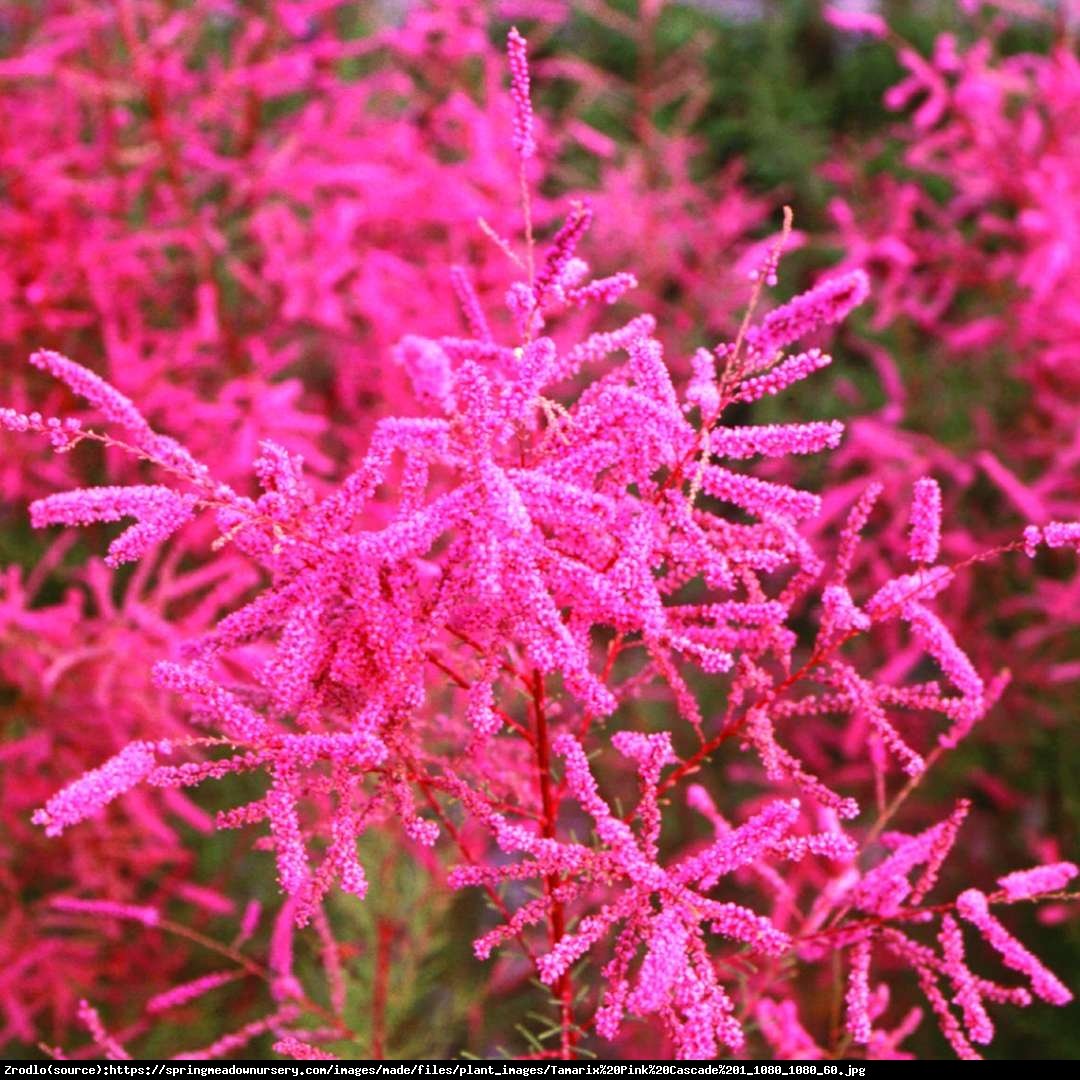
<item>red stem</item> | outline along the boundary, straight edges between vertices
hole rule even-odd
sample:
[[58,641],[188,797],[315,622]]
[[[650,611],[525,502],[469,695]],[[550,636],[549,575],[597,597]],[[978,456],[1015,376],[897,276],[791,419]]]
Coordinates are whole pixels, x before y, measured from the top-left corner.
[[[557,810],[551,775],[549,733],[547,724],[543,675],[537,669],[533,674],[532,694],[536,733],[535,740],[538,780],[542,814],[542,832],[545,838],[554,839],[556,831]],[[561,1004],[561,1053],[564,1058],[570,1056],[574,1042],[572,1011],[573,996],[570,973],[565,971],[556,984],[555,994]],[[545,887],[549,900],[550,939],[553,947],[564,936],[566,925],[564,904],[554,896],[559,882],[556,875],[549,875],[545,880]]]

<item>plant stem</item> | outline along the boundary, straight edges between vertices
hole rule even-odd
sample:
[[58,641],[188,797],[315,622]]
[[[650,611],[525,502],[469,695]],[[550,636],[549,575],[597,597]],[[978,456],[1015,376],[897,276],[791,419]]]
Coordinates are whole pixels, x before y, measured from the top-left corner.
[[[542,831],[545,838],[555,838],[557,810],[553,789],[550,764],[550,749],[543,675],[534,669],[532,694],[535,725],[535,741],[538,779],[542,816]],[[561,1050],[564,1057],[570,1057],[574,1041],[574,1028],[572,1016],[573,996],[570,973],[565,971],[556,984],[555,993],[561,1004]],[[555,946],[565,933],[565,911],[563,903],[556,898],[557,878],[550,874],[545,880],[545,887],[549,900],[551,946]]]

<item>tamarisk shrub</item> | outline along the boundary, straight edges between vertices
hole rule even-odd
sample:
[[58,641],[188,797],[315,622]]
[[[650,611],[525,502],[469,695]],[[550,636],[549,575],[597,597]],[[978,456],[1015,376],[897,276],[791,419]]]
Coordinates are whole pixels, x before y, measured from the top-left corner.
[[[882,137],[858,150],[865,167],[844,153],[826,169],[838,192],[829,209],[849,264],[865,267],[874,285],[868,330],[850,340],[877,365],[887,402],[871,423],[858,422],[839,457],[853,482],[870,460],[891,473],[886,489],[897,494],[928,471],[943,480],[947,525],[942,542],[946,557],[964,558],[987,540],[1004,543],[1024,521],[1040,527],[1078,515],[1076,339],[1076,198],[1080,161],[1075,122],[1080,82],[1066,17],[1033,5],[969,5],[954,34],[940,34],[927,56],[883,23],[871,30],[893,48],[904,74],[884,100],[899,116]],[[1070,723],[1076,678],[1077,578],[1074,560],[1031,548],[1032,563],[983,568],[955,598],[954,611],[965,640],[992,620],[999,632],[978,636],[979,661],[990,666],[1011,663],[1007,653],[1019,647],[1026,655],[991,732],[1002,762],[983,789],[1000,806],[1016,799],[1046,757],[1040,728]],[[1046,846],[1056,800],[1050,791],[1031,806],[1031,846]],[[898,379],[893,358],[908,372],[907,387]],[[904,519],[899,498],[890,507],[898,522]],[[973,381],[988,389],[973,400]],[[982,496],[964,498],[976,485]]]
[[[371,363],[407,334],[450,332],[454,327],[454,281],[442,268],[467,263],[480,296],[501,295],[510,282],[504,257],[474,225],[479,216],[498,234],[512,228],[517,173],[504,150],[512,121],[508,102],[496,92],[503,62],[489,42],[487,5],[462,0],[412,4],[399,26],[380,25],[374,6],[340,0],[251,8],[212,0],[177,6],[160,0],[49,0],[6,13],[0,80],[12,108],[0,145],[0,215],[7,241],[0,257],[0,341],[14,353],[33,351],[42,341],[85,358],[162,427],[181,411],[199,419],[187,442],[217,474],[237,484],[261,437],[273,437],[322,476],[334,468],[327,450],[360,451],[374,416],[404,410],[410,399],[399,375]],[[655,222],[652,245],[668,269],[651,268],[651,288],[703,293],[698,260],[721,263],[741,257],[766,218],[766,202],[745,194],[734,174],[719,179],[707,193],[687,176],[690,147],[674,141],[651,150],[651,161],[671,160],[670,183],[642,168],[633,149],[619,150],[585,124],[554,119],[536,129],[528,176],[536,191],[565,190],[571,184],[613,189],[597,203],[602,234],[621,260],[624,213]],[[10,499],[57,489],[64,472],[25,450],[4,467],[5,493]],[[738,293],[727,288],[709,307],[713,325],[729,329]],[[15,369],[4,373],[6,400],[25,404],[35,390]],[[555,205],[536,195],[532,211],[537,228],[554,222]],[[572,150],[581,166],[571,171],[559,164]],[[541,5],[542,25],[560,25]],[[114,476],[126,466],[113,455]]]
[[[21,504],[50,491],[102,482],[145,487],[146,454],[162,450],[146,426],[177,433],[202,464],[247,496],[255,490],[248,467],[264,437],[303,459],[317,492],[367,445],[374,417],[416,411],[406,369],[416,364],[417,335],[453,332],[461,323],[456,297],[471,317],[510,285],[515,267],[489,238],[514,228],[518,168],[508,148],[515,113],[499,87],[505,59],[490,42],[488,5],[459,0],[412,4],[398,25],[381,24],[373,5],[334,1],[260,6],[205,0],[181,5],[153,0],[50,0],[6,9],[0,19],[0,79],[9,108],[0,141],[0,345],[14,358],[47,343],[81,360],[122,395],[117,398],[90,373],[67,367],[71,389],[52,378],[64,361],[42,351],[35,369],[9,362],[0,368],[4,399],[22,412],[65,416],[66,431],[92,415],[134,425],[121,441],[54,456],[34,441],[5,436],[0,472],[6,525],[22,520]],[[246,887],[195,865],[191,834],[209,830],[208,812],[170,788],[165,804],[133,794],[79,832],[46,842],[27,815],[70,777],[94,768],[129,742],[186,733],[179,700],[151,680],[152,664],[207,630],[256,583],[251,564],[227,545],[213,549],[212,522],[198,517],[115,584],[72,533],[57,537],[44,554],[12,524],[10,549],[28,571],[8,570],[2,589],[3,698],[5,855],[2,1043],[67,1042],[80,994],[91,992],[103,1015],[115,1017],[128,996],[117,953],[127,941],[116,927],[98,949],[92,934],[74,935],[91,917],[54,912],[45,898],[73,894],[152,903],[209,933],[235,902],[218,894]],[[575,118],[537,119],[528,166],[532,225],[542,234],[553,225],[556,202],[536,192],[593,186],[602,247],[616,270],[626,256],[624,214],[662,225],[667,239],[649,265],[648,291],[704,289],[698,261],[739,265],[754,249],[745,236],[764,222],[765,200],[746,196],[732,172],[703,192],[684,171],[662,186],[630,147],[618,148]],[[186,495],[116,491],[98,493],[93,511],[50,511],[106,519],[145,502],[135,547],[162,535],[186,510]],[[558,329],[570,347],[593,333],[596,304],[564,311]],[[175,936],[155,972],[164,982],[199,962]],[[731,328],[738,291],[709,297],[710,325]],[[568,13],[558,5],[533,5],[529,17],[554,32]],[[138,947],[163,954],[160,928]],[[669,143],[649,156],[685,164]],[[398,343],[402,364],[382,362]],[[486,305],[496,332],[500,305]],[[122,399],[137,399],[146,423]],[[562,165],[571,146],[578,168]]]
[[[155,482],[77,489],[37,499],[30,512],[35,526],[129,521],[107,550],[111,566],[141,560],[208,520],[218,532],[211,551],[255,567],[258,590],[154,667],[156,683],[184,707],[191,730],[145,733],[44,801],[32,818],[49,835],[68,836],[148,787],[170,792],[257,774],[261,793],[217,815],[219,829],[259,828],[283,897],[264,964],[233,945],[216,948],[231,964],[146,1002],[150,1017],[222,989],[245,971],[268,984],[268,1010],[189,1056],[224,1056],[269,1033],[286,1056],[322,1057],[353,1035],[337,968],[327,963],[331,1008],[314,1001],[292,967],[294,939],[312,933],[335,952],[323,904],[337,891],[365,899],[380,886],[357,852],[370,835],[393,835],[432,876],[432,888],[483,889],[497,912],[473,944],[478,959],[538,977],[552,992],[553,1023],[530,1053],[548,1057],[640,1047],[690,1058],[732,1053],[900,1055],[916,1013],[886,1018],[896,973],[911,972],[954,1051],[969,1058],[994,1035],[988,1006],[1067,1003],[1070,991],[1009,933],[1001,906],[1061,895],[1077,868],[1062,862],[954,890],[937,884],[961,835],[968,803],[916,832],[889,829],[929,767],[973,730],[995,703],[1008,677],[980,675],[935,608],[961,567],[938,563],[941,499],[932,479],[918,485],[906,559],[876,581],[852,572],[879,486],[871,482],[854,502],[827,559],[809,540],[804,523],[821,509],[820,495],[750,473],[740,461],[819,453],[837,446],[843,427],[834,421],[736,426],[724,414],[781,392],[830,362],[810,341],[867,298],[867,277],[857,269],[833,277],[755,320],[756,299],[775,275],[781,241],[761,260],[746,317],[732,341],[694,354],[691,379],[676,387],[649,314],[567,344],[550,334],[568,310],[619,303],[636,283],[628,270],[594,278],[581,254],[591,209],[577,201],[546,246],[536,244],[526,170],[535,148],[524,38],[510,32],[512,142],[522,176],[525,245],[495,237],[522,274],[505,293],[508,332],[497,336],[464,271],[453,273],[468,334],[408,337],[393,356],[415,388],[419,416],[380,418],[354,472],[323,494],[307,480],[300,455],[267,438],[253,464],[260,494],[245,494],[174,439],[156,432],[129,398],[64,356],[37,352],[33,361],[93,404],[107,429],[10,409],[0,413],[5,428],[42,434],[63,454],[94,444],[129,452],[156,466]],[[848,662],[848,642],[885,631],[909,638],[935,670],[935,678],[901,683]],[[184,934],[155,909],[104,896],[53,901],[59,910]],[[815,988],[846,972],[844,1029],[813,1034],[793,969]],[[95,1053],[124,1058],[150,1021],[119,1033],[88,999],[78,1011]],[[963,950],[979,936],[1021,982],[971,971]],[[1012,544],[1075,546],[1080,527],[1057,522]],[[712,836],[691,842],[664,828],[686,806]]]

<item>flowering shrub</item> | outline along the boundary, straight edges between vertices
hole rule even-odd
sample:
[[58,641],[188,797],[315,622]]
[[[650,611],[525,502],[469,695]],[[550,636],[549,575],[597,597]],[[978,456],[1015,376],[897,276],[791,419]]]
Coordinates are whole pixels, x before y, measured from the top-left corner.
[[[842,163],[829,167],[844,193],[830,208],[852,263],[869,268],[876,284],[873,329],[911,326],[947,364],[1004,359],[993,367],[1009,394],[993,415],[975,417],[976,466],[1001,494],[1001,506],[1013,519],[1044,524],[1056,518],[1075,516],[1080,500],[1074,438],[1077,423],[1075,264],[1075,191],[1080,180],[1080,150],[1072,121],[1080,98],[1080,69],[1065,37],[1055,41],[1048,53],[1006,53],[1004,37],[1014,21],[994,12],[981,35],[965,46],[954,34],[940,34],[928,59],[881,24],[871,30],[892,40],[907,75],[885,96],[888,107],[912,112],[888,134],[902,152],[902,170],[887,170],[871,180]],[[1031,610],[1052,615],[1038,636],[1059,639],[1073,629],[1057,585],[1046,583]],[[1075,673],[1069,665],[1043,674],[1051,681],[1065,681]],[[1039,8],[1022,7],[1027,18],[1039,18]]]
[[[266,1037],[287,1057],[383,1052],[393,926],[380,921],[370,1000],[351,1002],[340,911],[374,903],[391,882],[368,858],[385,841],[414,860],[432,896],[479,893],[494,911],[476,919],[475,956],[487,966],[491,999],[537,976],[551,996],[521,1055],[629,1054],[897,1057],[926,1009],[960,1057],[992,1041],[995,1007],[1068,1003],[1070,990],[1008,930],[1009,906],[1062,895],[1078,869],[1059,859],[991,881],[957,881],[949,869],[970,805],[960,798],[939,819],[894,829],[925,774],[992,711],[1009,676],[978,670],[941,616],[938,599],[971,564],[1015,550],[1080,547],[1080,524],[1041,522],[955,564],[940,561],[943,493],[928,475],[914,483],[906,548],[892,561],[861,557],[881,484],[867,480],[834,530],[812,530],[825,496],[786,483],[773,466],[838,447],[840,422],[749,424],[734,419],[830,364],[819,338],[868,298],[866,274],[849,269],[761,315],[792,225],[759,250],[745,316],[725,343],[669,364],[655,316],[628,310],[637,277],[625,268],[595,276],[583,256],[594,209],[577,198],[553,232],[529,182],[540,151],[524,38],[510,31],[508,149],[492,175],[520,196],[520,236],[507,207],[478,231],[482,273],[510,275],[499,311],[468,261],[445,272],[431,296],[456,297],[461,330],[443,332],[424,295],[408,288],[387,388],[352,469],[335,485],[305,474],[307,448],[271,432],[259,439],[250,482],[238,466],[237,447],[204,431],[192,445],[162,433],[121,377],[104,378],[56,351],[34,351],[31,364],[87,403],[87,416],[4,408],[0,426],[44,437],[65,463],[104,459],[120,481],[40,495],[30,509],[35,527],[116,524],[104,563],[136,567],[118,605],[97,562],[87,566],[99,610],[84,614],[77,596],[40,610],[30,600],[72,541],[58,540],[37,569],[7,579],[3,626],[13,682],[54,717],[47,729],[12,742],[20,768],[70,738],[71,694],[90,684],[109,746],[86,770],[80,761],[58,790],[5,785],[28,873],[46,843],[70,843],[89,830],[122,849],[104,874],[76,874],[78,896],[43,882],[41,905],[61,924],[140,934],[162,955],[161,985],[133,1010],[95,981],[74,1009],[90,1041],[72,1052],[119,1058],[165,1045],[180,1057],[222,1057]],[[277,875],[270,930],[257,899],[192,884],[190,843],[211,828],[243,831]],[[29,990],[3,983],[8,1033],[29,1042],[71,968],[71,953],[46,938]],[[239,987],[233,1028],[194,1048],[164,1018]],[[812,1004],[844,972],[844,1018],[832,1027]],[[320,309],[315,292],[300,290],[296,319]],[[159,379],[160,408],[190,400]],[[220,784],[224,801],[211,820],[200,800]],[[920,986],[920,1006],[904,1000],[908,975]],[[981,939],[988,948],[969,964],[964,950]],[[192,972],[197,949],[217,966]],[[35,487],[66,475],[42,468]],[[318,952],[321,978],[300,958]],[[81,663],[87,681],[64,680]],[[326,267],[300,258],[305,275]]]
[[[408,359],[420,333],[455,330],[454,298],[473,290],[451,264],[466,263],[479,296],[499,295],[510,282],[512,265],[475,223],[479,216],[493,233],[512,229],[517,171],[507,146],[513,113],[497,86],[505,70],[479,5],[457,0],[414,6],[400,26],[357,25],[371,14],[349,3],[275,4],[258,13],[219,1],[182,5],[145,0],[91,5],[52,0],[7,11],[0,25],[0,81],[12,106],[0,147],[0,208],[6,239],[0,258],[0,341],[14,359],[48,342],[84,359],[166,431],[184,429],[184,442],[217,476],[243,488],[261,438],[302,455],[317,487],[366,445],[373,418],[414,407],[404,365],[383,362],[394,346]],[[103,464],[113,482],[139,481],[143,467],[116,447],[48,458],[32,440],[6,438],[2,480],[13,551],[27,569],[6,571],[0,626],[4,679],[14,698],[4,704],[6,853],[3,1017],[0,1041],[62,1037],[82,990],[117,1006],[127,998],[117,936],[85,935],[71,948],[72,918],[25,903],[26,882],[36,882],[35,895],[83,893],[134,901],[153,875],[156,903],[177,902],[204,929],[245,902],[250,885],[216,869],[209,889],[192,850],[205,848],[214,810],[172,790],[163,805],[133,795],[131,819],[102,818],[93,843],[70,835],[43,845],[27,814],[73,775],[97,765],[132,739],[160,737],[187,724],[175,700],[151,681],[153,664],[208,628],[258,582],[250,566],[196,522],[115,589],[101,564],[71,534],[58,537],[45,556],[21,536],[19,503],[59,487],[100,482]],[[740,251],[764,210],[731,183],[707,197],[683,181],[653,216],[687,250],[717,260]],[[568,141],[590,145],[604,177],[620,176],[618,199],[647,210],[652,205],[641,171],[614,159],[610,148],[554,121],[536,128],[529,177],[534,189],[565,186],[559,155]],[[0,377],[7,402],[74,416],[74,400],[12,362]],[[150,540],[185,503],[161,492],[140,536]],[[199,961],[175,941],[161,949],[160,980]],[[617,259],[624,236],[600,198],[600,227]],[[533,194],[533,225],[547,229],[556,204]],[[564,320],[567,334],[588,337],[590,310]],[[713,320],[729,321],[738,295],[712,305]],[[133,505],[117,492],[114,513]],[[88,374],[75,388],[98,386]]]
[[[899,117],[860,157],[873,164],[867,169],[850,155],[827,166],[839,194],[829,207],[849,260],[871,274],[874,297],[869,330],[853,340],[880,372],[887,402],[875,418],[855,424],[841,456],[848,475],[857,476],[871,462],[890,471],[895,492],[931,468],[945,483],[945,552],[961,558],[989,540],[1005,542],[1024,521],[1040,526],[1077,516],[1076,389],[1068,358],[1074,347],[1074,189],[1080,168],[1072,118],[1076,110],[1076,59],[1065,24],[1032,5],[969,5],[955,32],[939,34],[927,56],[881,21],[856,28],[885,40],[894,50],[904,74],[884,100]],[[1076,676],[1075,562],[1042,554],[1031,563],[981,570],[976,586],[955,596],[955,624],[966,641],[988,624],[999,632],[979,636],[982,663],[1014,666],[1015,680],[987,734],[1006,751],[979,786],[998,808],[1015,805],[1037,765],[1045,728],[1070,726]],[[1055,794],[1046,790],[1029,803],[1028,847],[1054,855]],[[1022,665],[1013,658],[1018,647],[1026,653]],[[972,398],[973,383],[987,389]]]

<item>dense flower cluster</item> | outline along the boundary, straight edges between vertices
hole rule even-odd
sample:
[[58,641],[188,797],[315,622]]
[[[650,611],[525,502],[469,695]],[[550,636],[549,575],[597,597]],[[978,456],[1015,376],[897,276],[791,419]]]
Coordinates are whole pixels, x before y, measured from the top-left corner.
[[[82,243],[35,300],[78,315],[72,345],[99,331],[109,340],[107,378],[55,351],[32,351],[31,364],[89,406],[73,418],[64,398],[14,376],[0,422],[17,445],[41,434],[64,465],[7,477],[37,527],[121,525],[106,554],[75,578],[90,594],[39,607],[32,600],[78,540],[66,529],[29,573],[9,572],[0,595],[4,674],[53,721],[5,744],[28,783],[4,787],[19,852],[115,836],[121,854],[42,888],[44,916],[65,927],[140,934],[163,960],[137,1013],[122,1008],[95,971],[95,946],[69,950],[16,910],[7,936],[33,940],[32,959],[0,975],[5,1039],[42,1040],[37,1014],[73,1015],[90,1040],[81,1053],[124,1060],[167,1029],[178,1058],[220,1057],[265,1043],[299,1060],[381,1050],[389,935],[379,930],[370,1045],[360,1045],[344,967],[351,943],[335,924],[336,904],[373,905],[388,882],[370,852],[387,836],[433,890],[480,891],[494,908],[472,945],[496,989],[535,975],[551,993],[551,1025],[533,1053],[569,1057],[583,1051],[901,1058],[922,1009],[889,1005],[910,973],[944,1036],[962,1058],[993,1039],[990,1006],[1066,1005],[1071,991],[1009,931],[1007,906],[1062,895],[1078,871],[1059,859],[955,890],[947,868],[962,843],[968,800],[910,833],[892,827],[927,772],[993,711],[1010,675],[983,669],[955,637],[940,599],[964,574],[949,561],[942,488],[925,470],[905,492],[906,545],[866,557],[868,527],[878,501],[897,497],[873,480],[820,493],[790,481],[794,460],[838,449],[846,429],[836,420],[754,424],[752,408],[830,365],[821,340],[870,297],[868,274],[852,265],[764,312],[792,226],[742,252],[747,311],[723,342],[682,356],[685,328],[629,308],[647,274],[586,261],[594,218],[604,251],[604,200],[536,198],[549,133],[533,113],[526,38],[508,34],[509,94],[492,95],[492,121],[450,83],[421,124],[380,109],[414,83],[403,73],[437,41],[448,69],[478,58],[491,91],[503,73],[467,3],[420,8],[406,29],[358,40],[331,33],[337,2],[283,5],[273,19],[235,20],[231,4],[196,4],[191,19],[131,0],[102,12],[87,41],[61,34],[0,67],[3,79],[108,59],[99,39],[122,36],[149,113],[113,116],[104,70],[92,77],[111,136],[93,147],[121,175],[144,121],[163,175],[145,180],[153,225],[125,236],[161,262],[155,293],[119,290],[123,259],[93,275],[60,272],[102,250]],[[277,878],[261,899],[197,883],[189,849],[213,831],[236,831]],[[235,36],[209,95],[197,72],[173,61],[204,15]],[[202,1046],[178,1045],[168,1018],[240,987],[242,1009]],[[1080,545],[1080,523],[1030,515],[1007,540],[968,559]],[[844,1032],[815,1031],[791,971],[812,988],[846,973]],[[444,150],[461,134],[487,142],[460,170],[414,169],[424,126]],[[337,64],[368,57],[373,39],[397,61],[342,89],[332,111],[319,92]],[[325,347],[338,426],[289,368]],[[404,233],[373,240],[392,221],[348,189],[383,184],[410,208]],[[266,132],[267,86],[306,102],[281,131]],[[965,948],[978,935],[1020,983],[971,970]],[[64,784],[45,790],[32,765],[66,743]],[[191,409],[191,440],[159,433],[167,416]],[[176,292],[196,305],[173,323],[156,306]],[[117,210],[97,225],[118,230],[132,211],[121,183]],[[106,569],[131,563],[131,583],[114,593]],[[867,665],[865,643],[886,642],[885,662]],[[414,77],[419,88],[450,74],[433,65]],[[209,970],[169,941],[214,954]],[[334,483],[328,443],[350,466]],[[206,406],[205,385],[218,387],[231,404]],[[12,303],[9,342],[28,333]],[[32,206],[3,208],[29,230]],[[225,122],[237,94],[245,131]],[[90,734],[66,729],[85,710]],[[59,175],[91,164],[56,160]],[[182,270],[165,257],[180,242]]]
[[[190,735],[177,701],[154,686],[152,668],[244,597],[258,576],[227,544],[210,551],[212,536],[198,519],[178,534],[192,495],[142,483],[145,457],[187,471],[195,462],[141,417],[176,434],[217,477],[243,487],[263,438],[276,442],[266,456],[302,454],[316,487],[343,473],[366,444],[374,418],[415,408],[405,367],[385,362],[391,349],[415,334],[455,331],[461,299],[467,320],[510,284],[513,266],[490,238],[514,228],[518,168],[511,153],[514,100],[498,92],[506,62],[488,36],[488,10],[468,0],[414,4],[399,25],[369,23],[373,6],[338,0],[266,5],[258,11],[230,0],[84,2],[49,0],[6,10],[0,18],[0,76],[10,119],[0,140],[0,345],[4,350],[0,428],[18,433],[40,430],[59,451],[83,441],[79,398],[118,427],[100,453],[42,455],[40,441],[5,436],[0,475],[7,527],[17,534],[26,500],[73,485],[100,483],[102,460],[117,490],[39,503],[36,521],[115,521],[134,510],[134,523],[109,551],[112,566],[152,553],[118,589],[71,534],[59,536],[33,568],[7,570],[0,588],[0,671],[16,702],[4,711],[3,853],[12,870],[4,879],[3,1008],[0,1043],[58,1038],[75,1015],[79,991],[125,1000],[123,981],[102,985],[117,935],[70,944],[71,928],[23,901],[24,890],[134,898],[154,879],[157,900],[196,901],[202,928],[233,910],[235,886],[215,874],[212,888],[194,884],[195,846],[214,816],[174,789],[162,804],[134,793],[102,820],[93,843],[74,838],[43,845],[28,816],[72,776],[96,767],[128,741]],[[649,246],[652,292],[699,274],[699,257],[721,268],[755,247],[746,236],[764,220],[764,203],[741,192],[734,172],[705,189],[688,181],[688,149],[671,156],[662,195],[647,171],[573,116],[536,118],[530,167],[532,225],[546,230],[556,207],[537,193],[583,181],[563,174],[566,149],[586,153],[590,185],[617,185],[619,195],[596,201],[598,226],[615,261],[627,257],[624,210],[656,220],[664,239]],[[161,942],[160,980],[197,962],[178,941]],[[712,326],[729,325],[741,296],[734,290],[708,301]],[[563,321],[571,341],[589,337],[591,313]],[[540,27],[556,27],[567,12],[558,4],[535,9]],[[39,370],[68,384],[73,398],[20,363],[29,352]],[[90,371],[42,345],[87,361]]]

